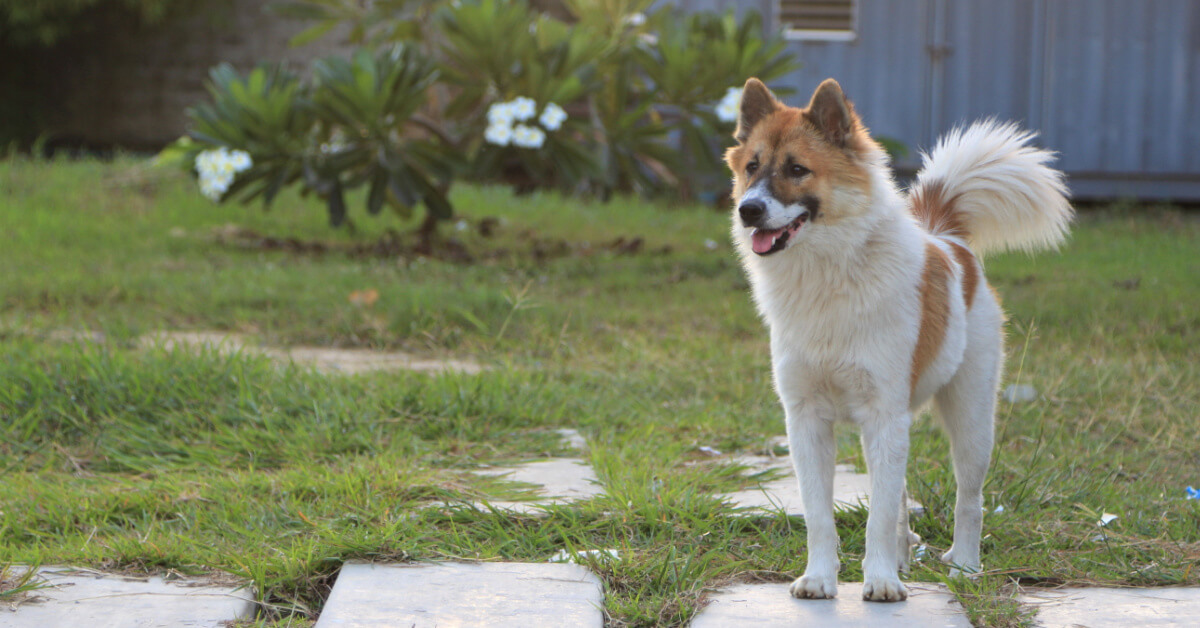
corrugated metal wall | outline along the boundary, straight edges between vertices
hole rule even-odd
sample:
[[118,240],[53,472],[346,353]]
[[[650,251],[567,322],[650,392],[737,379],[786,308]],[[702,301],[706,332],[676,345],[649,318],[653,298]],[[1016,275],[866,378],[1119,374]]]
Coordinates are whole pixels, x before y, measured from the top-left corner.
[[[1200,0],[858,0],[857,36],[851,41],[793,41],[790,47],[806,65],[784,82],[806,95],[825,77],[837,77],[874,133],[897,139],[913,149],[929,147],[938,135],[958,124],[987,116],[1012,119],[1041,132],[1041,144],[1060,152],[1060,166],[1069,173],[1074,194],[1083,197],[1132,196],[1200,201]],[[757,9],[774,29],[777,1],[676,0],[673,4],[689,10]],[[897,164],[910,169],[916,162],[913,155]]]

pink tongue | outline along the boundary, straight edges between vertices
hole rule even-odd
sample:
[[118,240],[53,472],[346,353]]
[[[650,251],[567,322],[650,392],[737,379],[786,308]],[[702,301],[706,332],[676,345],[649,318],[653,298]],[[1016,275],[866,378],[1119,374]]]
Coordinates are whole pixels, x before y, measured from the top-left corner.
[[776,240],[783,230],[783,229],[769,231],[760,229],[756,229],[752,234],[752,248],[754,252],[762,254],[768,252],[774,245]]

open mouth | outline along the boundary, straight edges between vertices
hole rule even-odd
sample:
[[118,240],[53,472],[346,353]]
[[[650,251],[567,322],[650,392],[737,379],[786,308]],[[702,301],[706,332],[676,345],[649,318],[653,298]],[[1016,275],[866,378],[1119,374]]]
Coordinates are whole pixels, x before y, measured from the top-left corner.
[[799,231],[810,215],[808,211],[804,211],[794,221],[782,228],[773,230],[767,230],[757,227],[751,234],[752,251],[761,256],[769,255],[784,249],[790,238]]

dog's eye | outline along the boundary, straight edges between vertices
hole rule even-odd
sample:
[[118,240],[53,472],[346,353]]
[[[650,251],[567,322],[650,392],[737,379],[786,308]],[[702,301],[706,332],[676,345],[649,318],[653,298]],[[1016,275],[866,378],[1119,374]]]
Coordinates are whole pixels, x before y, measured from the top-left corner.
[[745,168],[747,175],[752,175],[757,171],[759,167],[759,163],[756,161],[752,161],[747,164]]
[[797,164],[790,165],[790,175],[796,177],[801,177],[807,175],[812,171],[801,165]]

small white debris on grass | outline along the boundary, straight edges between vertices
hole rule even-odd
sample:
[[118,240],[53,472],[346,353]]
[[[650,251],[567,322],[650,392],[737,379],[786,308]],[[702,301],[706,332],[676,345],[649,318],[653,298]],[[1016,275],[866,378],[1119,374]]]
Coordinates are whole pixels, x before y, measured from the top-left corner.
[[993,510],[993,514],[998,514],[996,515],[1002,514],[1005,512],[1005,508],[1003,505],[999,505]]
[[927,555],[927,546],[922,544],[922,545],[917,546],[914,552],[914,558],[917,560],[924,560]]
[[1011,403],[1025,403],[1037,399],[1038,393],[1036,389],[1030,385],[1021,384],[1021,385],[1014,384],[1008,386],[1005,390],[1002,396],[1005,401]]
[[701,446],[697,449],[702,453],[713,456],[718,456],[723,455],[721,451],[709,446]]
[[557,552],[549,558],[547,562],[558,563],[579,563],[579,559],[586,558],[594,558],[602,560],[619,560],[620,554],[618,550],[612,549],[601,549],[587,550],[571,553],[564,549]]
[[715,240],[710,239],[706,239],[704,244],[706,249],[713,251],[717,250],[719,245]]
[[1102,527],[1106,526],[1118,518],[1118,515],[1113,514],[1109,513],[1103,513],[1100,519],[1098,520],[1097,525]]

